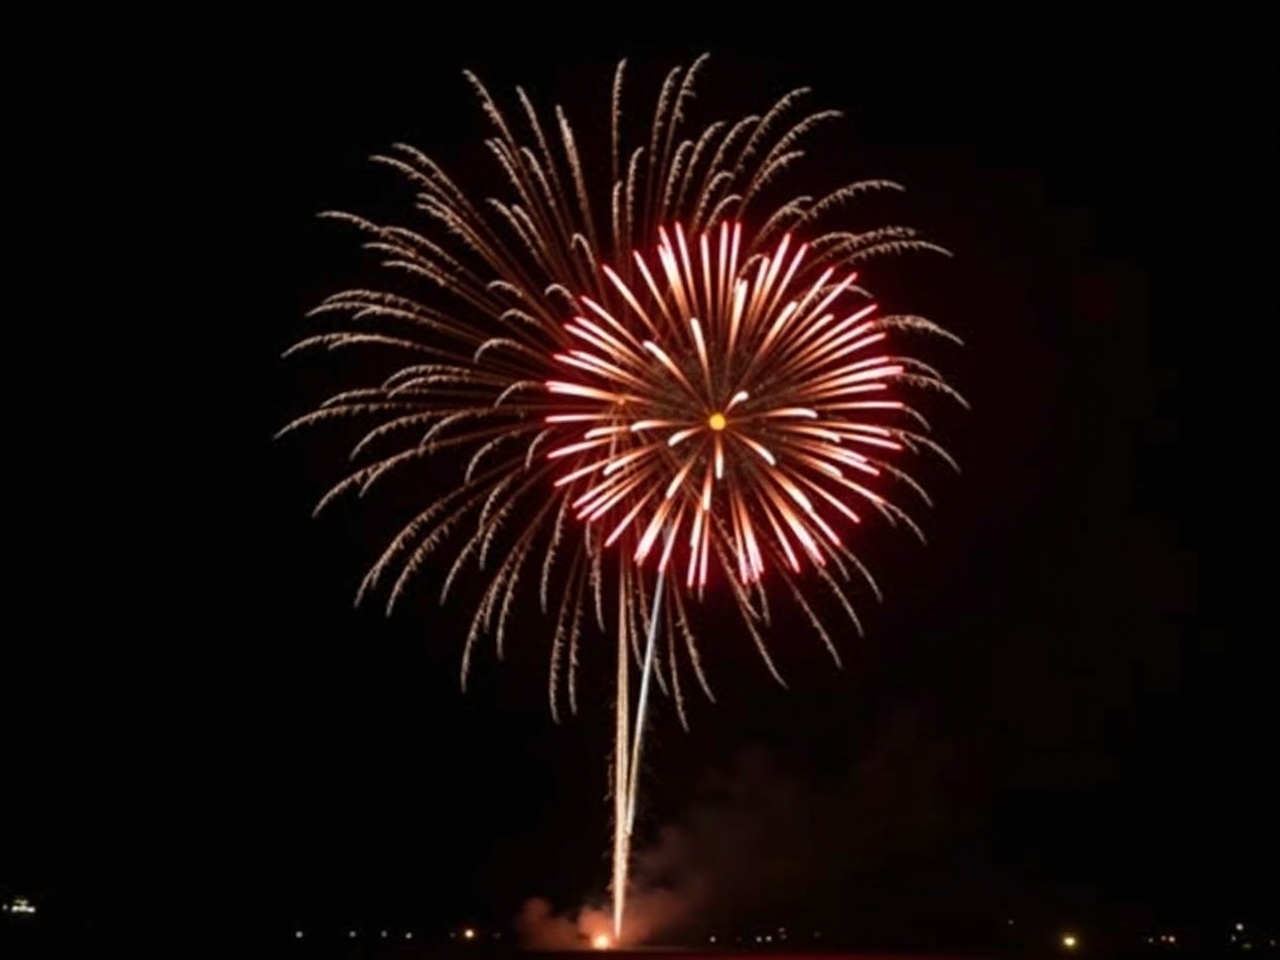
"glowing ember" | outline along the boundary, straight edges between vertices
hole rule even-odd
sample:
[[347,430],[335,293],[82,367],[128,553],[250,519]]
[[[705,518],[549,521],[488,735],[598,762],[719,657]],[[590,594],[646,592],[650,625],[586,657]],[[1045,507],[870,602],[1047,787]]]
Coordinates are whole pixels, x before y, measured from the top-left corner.
[[594,949],[601,950],[609,949],[612,945],[612,941],[608,935],[602,933],[595,936],[592,940],[592,945]]

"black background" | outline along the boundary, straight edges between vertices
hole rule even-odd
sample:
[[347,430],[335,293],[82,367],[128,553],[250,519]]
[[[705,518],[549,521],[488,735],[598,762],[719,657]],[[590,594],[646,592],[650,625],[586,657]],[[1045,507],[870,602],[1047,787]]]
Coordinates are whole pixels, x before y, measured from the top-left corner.
[[[1032,913],[1178,920],[1264,914],[1278,903],[1276,585],[1275,17],[1259,4],[776,7],[753,14],[655,6],[621,14],[400,7],[362,13],[49,7],[5,13],[8,506],[0,892],[35,892],[61,917],[147,923],[177,906],[214,923],[504,923],[534,893],[573,908],[605,886],[610,645],[587,651],[581,715],[555,727],[545,706],[546,632],[534,621],[499,665],[486,647],[471,691],[457,690],[464,609],[437,610],[429,587],[391,621],[350,607],[363,566],[398,515],[391,500],[309,520],[312,502],[340,473],[337,447],[316,434],[273,444],[272,432],[318,397],[328,373],[277,359],[319,297],[369,273],[350,236],[313,218],[323,208],[378,212],[406,196],[364,159],[390,142],[408,140],[487,187],[484,120],[460,73],[473,68],[506,104],[518,83],[540,104],[563,103],[584,139],[601,132],[613,63],[630,58],[630,110],[648,111],[665,70],[711,51],[695,114],[701,121],[757,109],[798,84],[848,117],[816,140],[810,174],[825,185],[860,175],[900,179],[910,191],[874,209],[922,228],[957,255],[886,265],[885,294],[957,331],[967,347],[935,354],[974,408],[938,419],[963,474],[929,473],[939,508],[923,516],[930,547],[882,529],[865,550],[887,594],[837,673],[811,638],[778,643],[792,689],[776,689],[743,639],[712,624],[707,659],[720,703],[695,702],[688,736],[662,704],[647,772],[648,835],[695,804],[707,771],[761,748],[807,790],[834,790],[903,715],[918,742],[953,759],[909,804],[932,824],[927,883],[909,827],[874,868],[900,894],[895,915]],[[834,865],[804,909],[839,917],[864,887]]]

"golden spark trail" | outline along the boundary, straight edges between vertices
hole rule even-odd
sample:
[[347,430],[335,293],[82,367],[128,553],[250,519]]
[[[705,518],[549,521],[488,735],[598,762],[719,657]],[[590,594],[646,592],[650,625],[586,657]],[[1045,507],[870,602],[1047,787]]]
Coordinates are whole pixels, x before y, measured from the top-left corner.
[[629,876],[630,856],[638,798],[638,779],[658,623],[661,613],[665,574],[665,569],[658,574],[648,628],[633,735],[628,754],[627,725],[629,690],[625,664],[627,660],[623,631],[619,629],[620,654],[619,663],[623,664],[618,673],[618,705],[615,752],[615,763],[622,776],[615,775],[615,793],[613,918],[615,943],[620,938]]
[[[630,690],[626,664],[625,633],[621,621],[618,629],[619,647],[618,695],[616,711],[614,856],[613,871],[613,909],[614,942],[618,941],[621,935],[629,876],[630,855],[638,800],[638,781],[658,625],[662,612],[665,570],[660,570],[657,577],[652,608],[649,618],[633,735],[628,752],[628,705]],[[668,533],[668,550],[672,534]]]
[[629,838],[633,834],[638,792],[638,774],[648,702],[650,682],[652,672],[657,625],[661,612],[665,575],[665,570],[659,570],[654,595],[654,605],[647,634],[646,649],[641,677],[629,771],[628,812],[626,830]]
[[624,913],[629,867],[629,832],[625,827],[628,817],[629,783],[629,702],[630,692],[628,672],[629,654],[627,647],[627,632],[624,620],[625,606],[620,603],[617,637],[617,657],[614,774],[613,794],[614,802],[614,837],[612,869],[613,922],[614,942],[619,941]]

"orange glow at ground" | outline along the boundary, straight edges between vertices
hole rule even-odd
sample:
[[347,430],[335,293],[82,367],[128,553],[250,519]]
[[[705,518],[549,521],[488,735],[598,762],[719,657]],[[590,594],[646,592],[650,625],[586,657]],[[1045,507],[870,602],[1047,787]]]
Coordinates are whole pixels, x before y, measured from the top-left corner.
[[594,949],[601,950],[605,950],[610,948],[612,944],[609,936],[605,934],[597,934],[592,940],[592,945]]

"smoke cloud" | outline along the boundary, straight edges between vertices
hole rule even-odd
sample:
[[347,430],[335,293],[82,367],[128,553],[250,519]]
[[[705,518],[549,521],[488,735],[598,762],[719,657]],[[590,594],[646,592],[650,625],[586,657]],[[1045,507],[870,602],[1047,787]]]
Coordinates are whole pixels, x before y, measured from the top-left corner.
[[[804,905],[836,888],[883,887],[889,867],[907,857],[917,866],[953,810],[948,794],[950,775],[958,766],[956,753],[945,740],[931,733],[917,714],[895,714],[873,739],[869,750],[846,775],[823,790],[787,771],[772,752],[760,746],[742,750],[728,769],[710,773],[699,788],[697,800],[676,822],[662,826],[650,845],[638,844],[634,858],[623,941],[627,945],[676,941],[703,935],[720,924],[767,912],[774,917],[802,913]],[[570,913],[556,913],[544,899],[527,900],[517,919],[517,930],[525,947],[562,950],[589,947],[593,936],[611,932],[611,916],[603,906],[589,906]]]

